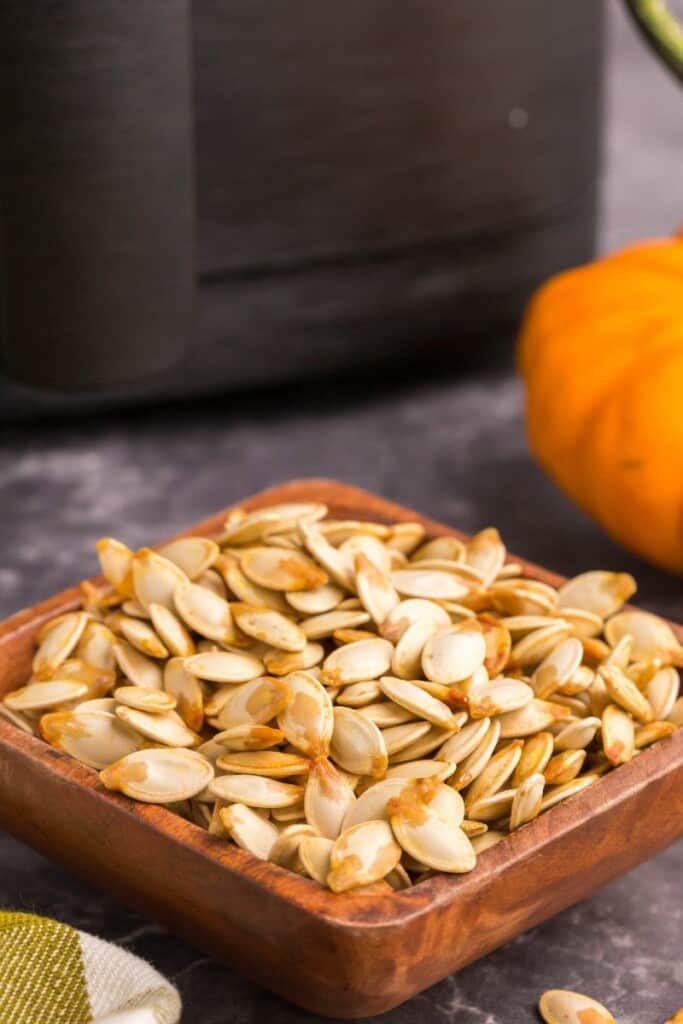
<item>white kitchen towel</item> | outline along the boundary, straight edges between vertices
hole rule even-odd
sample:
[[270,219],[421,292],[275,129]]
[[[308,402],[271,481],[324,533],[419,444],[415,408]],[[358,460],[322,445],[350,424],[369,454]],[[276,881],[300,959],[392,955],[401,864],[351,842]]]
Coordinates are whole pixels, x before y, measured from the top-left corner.
[[0,1024],[178,1024],[181,1010],[180,998],[175,988],[149,964],[130,953],[96,937],[50,919],[31,914],[7,911],[0,913]]

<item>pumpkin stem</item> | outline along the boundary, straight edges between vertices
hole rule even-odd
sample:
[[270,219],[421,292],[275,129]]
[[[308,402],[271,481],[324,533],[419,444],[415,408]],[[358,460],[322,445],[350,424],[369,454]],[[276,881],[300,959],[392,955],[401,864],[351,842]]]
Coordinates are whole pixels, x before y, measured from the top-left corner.
[[625,0],[626,5],[643,35],[647,38],[660,57],[680,80],[683,81],[683,25],[678,17],[670,11],[665,0]]

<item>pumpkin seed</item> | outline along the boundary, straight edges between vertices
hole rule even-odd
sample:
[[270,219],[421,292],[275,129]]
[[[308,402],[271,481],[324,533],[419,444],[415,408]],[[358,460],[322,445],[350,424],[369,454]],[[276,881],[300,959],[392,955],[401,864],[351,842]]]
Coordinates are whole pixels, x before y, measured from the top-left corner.
[[506,549],[496,528],[487,528],[476,534],[466,545],[465,558],[467,563],[481,572],[484,584],[487,585],[494,580],[502,568],[506,557]]
[[283,712],[292,699],[292,688],[281,680],[268,677],[258,677],[241,685],[229,688],[227,698],[218,711],[217,718],[220,729],[224,731],[243,725],[264,725]]
[[393,765],[385,774],[385,779],[411,779],[435,777],[440,781],[445,781],[454,773],[456,766],[453,762],[434,759],[421,759]]
[[[460,762],[450,784],[457,790],[461,790],[467,787],[482,773],[489,762],[497,745],[501,732],[499,719],[490,722],[483,736],[471,753]],[[444,756],[442,747],[440,756]]]
[[631,635],[633,643],[631,655],[635,660],[660,658],[666,663],[681,665],[683,651],[669,625],[657,616],[637,609],[627,609],[611,617],[604,627],[605,638],[612,648],[626,634]]
[[132,573],[134,596],[138,603],[147,611],[151,603],[161,604],[170,609],[174,610],[174,595],[177,589],[188,582],[185,573],[174,563],[148,548],[143,548],[136,553],[132,560]]
[[401,793],[406,785],[406,779],[394,777],[376,781],[358,797],[345,814],[342,824],[342,830],[345,831],[365,821],[382,820],[388,821],[386,807],[388,800]]
[[557,620],[553,624],[527,634],[521,639],[516,642],[511,651],[510,663],[524,667],[539,665],[558,646],[561,641],[568,637],[571,630],[570,625],[562,620]]
[[163,713],[142,711],[123,705],[117,705],[115,712],[117,716],[136,731],[153,742],[170,747],[188,747],[195,746],[199,741],[199,737],[187,727],[180,716],[173,711]]
[[386,770],[388,762],[388,754],[383,734],[374,723],[351,708],[337,707],[334,711],[334,726],[330,750],[331,758],[344,769],[355,774],[375,776],[383,775]]
[[579,775],[586,757],[586,750],[578,748],[564,750],[551,758],[546,767],[543,774],[548,784],[557,785],[567,783]]
[[555,736],[554,743],[554,751],[562,751],[577,750],[585,748],[591,743],[601,726],[601,719],[596,717],[587,717],[570,723],[562,728]]
[[345,687],[336,699],[336,703],[341,706],[359,708],[372,703],[382,696],[382,692],[378,683],[373,680],[359,682]]
[[390,669],[393,647],[389,641],[379,638],[344,645],[332,652],[323,663],[322,681],[329,685],[343,685],[377,678],[385,674]]
[[333,610],[344,598],[344,590],[335,584],[327,583],[317,588],[301,591],[294,591],[286,593],[287,602],[297,611],[306,616],[316,616]]
[[413,721],[414,717],[411,712],[388,701],[378,703],[364,706],[359,708],[359,713],[373,721],[380,729],[384,729]]
[[347,781],[326,757],[316,757],[313,761],[307,778],[304,796],[304,807],[306,819],[319,835],[334,840],[340,834],[343,822],[350,808],[356,800],[353,790]]
[[323,886],[327,886],[327,879],[330,869],[331,855],[334,844],[333,840],[320,836],[303,836],[298,849],[298,853],[304,868],[309,876]]
[[557,597],[552,588],[547,588],[530,580],[523,579],[491,583],[487,592],[495,610],[505,616],[519,617],[534,616],[550,616],[556,611]]
[[310,640],[322,639],[331,636],[340,629],[354,628],[365,624],[371,620],[366,611],[353,609],[349,610],[338,608],[332,611],[306,619],[301,624],[301,628],[305,636]]
[[566,582],[558,590],[558,602],[561,609],[566,607],[584,609],[597,615],[602,619],[606,619],[615,614],[635,592],[637,588],[635,581],[630,574],[599,571],[592,571],[583,573]]
[[485,833],[471,837],[471,844],[477,858],[487,850],[493,847],[506,838],[506,833],[496,830],[488,829]]
[[556,620],[547,616],[541,615],[513,615],[504,617],[499,620],[501,624],[507,629],[511,636],[516,637],[522,636],[541,628],[553,624]]
[[124,634],[130,642],[146,653],[156,657],[166,657],[170,651],[171,656],[182,657],[189,657],[195,653],[196,647],[191,635],[179,618],[169,609],[162,604],[150,603],[148,610],[155,633],[167,650],[165,655],[155,654],[152,649],[145,650],[139,644],[135,644],[131,636],[123,629]]
[[422,619],[414,623],[405,630],[397,642],[392,656],[391,667],[394,676],[404,679],[412,679],[420,674],[422,653],[427,640],[436,632],[438,627],[429,619]]
[[56,707],[76,700],[87,695],[88,689],[84,683],[68,680],[52,679],[48,681],[37,681],[15,690],[5,695],[3,702],[11,711],[20,712],[33,712]]
[[464,562],[454,562],[447,559],[428,558],[424,559],[410,559],[409,568],[416,570],[433,570],[442,571],[453,575],[466,586],[479,588],[484,580],[482,572]]
[[628,762],[632,759],[635,746],[635,732],[633,720],[627,713],[615,704],[609,704],[602,714],[601,725],[603,749],[606,757],[611,764],[616,765]]
[[484,660],[484,666],[490,676],[495,676],[502,672],[508,660],[512,644],[511,634],[498,620],[488,619],[485,614],[477,620],[482,630],[486,647],[486,656]]
[[204,717],[203,698],[203,692],[200,684],[196,677],[186,669],[183,658],[176,657],[168,659],[163,671],[163,686],[166,692],[175,698],[178,713],[188,727],[195,732],[199,732],[203,724]]
[[162,713],[174,710],[176,706],[176,700],[172,695],[164,691],[134,686],[120,686],[114,692],[114,698],[116,702],[136,709],[153,713]]
[[102,698],[96,698],[83,701],[75,705],[72,709],[77,714],[82,712],[94,710],[105,711],[114,714],[117,701],[112,697],[106,697]]
[[514,795],[511,806],[509,827],[512,832],[537,817],[541,808],[544,788],[546,780],[541,773],[533,773],[524,779],[518,788],[514,790]]
[[542,774],[553,754],[554,744],[554,736],[549,732],[541,732],[526,740],[522,749],[521,756],[512,778],[512,785],[517,788],[529,777],[534,774]]
[[261,539],[266,531],[276,530],[286,532],[296,527],[299,522],[314,522],[326,515],[327,509],[322,503],[285,503],[256,510],[239,518],[230,519],[226,522],[224,531],[218,540],[221,545],[229,544],[236,546],[252,543]]
[[422,657],[422,665],[427,679],[445,684],[458,683],[472,675],[483,663],[486,656],[486,643],[480,624],[467,621],[439,631],[430,638],[425,645]]
[[105,710],[82,710],[76,711],[59,711],[42,715],[40,722],[40,733],[44,740],[53,746],[64,751],[77,760],[95,769],[102,769],[138,749],[142,744],[141,737],[118,720],[116,716]]
[[184,537],[173,541],[165,545],[159,550],[159,554],[179,567],[190,580],[196,580],[214,564],[220,553],[218,545],[210,539],[201,537]]
[[673,723],[678,727],[683,727],[683,698],[678,698],[672,708],[667,717],[667,720]]
[[327,878],[327,883],[334,892],[342,892],[378,881],[383,878],[398,865],[402,854],[401,848],[396,842],[390,826],[385,820],[369,820],[345,829],[334,843],[330,857],[330,871]]
[[[495,794],[499,792],[510,778],[517,766],[521,757],[523,745],[523,740],[513,740],[510,744],[495,753],[490,759],[483,770],[471,784],[468,788],[466,800],[466,808],[469,812],[470,807],[482,799]],[[476,819],[476,814],[471,816]]]
[[285,614],[289,613],[291,608],[283,593],[264,587],[259,586],[247,578],[240,567],[239,561],[235,558],[222,554],[216,562],[216,566],[229,590],[241,602],[258,606],[265,606]]
[[89,620],[86,624],[76,647],[75,652],[77,657],[88,664],[107,671],[115,671],[116,663],[113,647],[116,642],[116,636],[106,625],[97,621]]
[[277,714],[278,727],[283,733],[290,744],[307,756],[315,758],[328,753],[334,727],[334,720],[332,702],[324,688],[312,674],[307,672],[296,672],[286,677],[286,685],[292,697],[283,710]]
[[421,523],[414,522],[406,522],[396,524],[391,527],[385,541],[390,548],[395,548],[406,555],[410,555],[421,542],[425,535],[425,530]]
[[177,587],[174,593],[175,609],[188,627],[207,639],[226,644],[242,644],[242,637],[237,631],[233,622],[229,604],[210,590],[197,584],[187,581]]
[[534,692],[530,685],[516,679],[500,677],[470,689],[468,701],[469,712],[472,718],[483,718],[516,711],[524,707],[534,699]]
[[83,612],[73,612],[65,615],[48,630],[33,658],[33,672],[35,679],[40,681],[50,679],[55,673],[59,667],[72,653],[79,641],[88,623],[88,615]]
[[613,701],[636,718],[643,724],[646,724],[654,719],[653,711],[646,697],[639,691],[637,687],[628,676],[614,665],[600,667],[599,672]]
[[132,597],[133,593],[132,576],[132,566],[133,552],[124,544],[112,537],[104,537],[97,541],[96,548],[102,574],[118,593],[126,597]]
[[167,804],[191,798],[203,790],[212,781],[214,773],[212,764],[197,752],[179,748],[151,748],[132,752],[100,772],[100,780],[106,788],[119,791],[134,799],[144,802]]
[[232,604],[231,610],[234,620],[241,631],[251,637],[279,649],[290,652],[302,652],[306,645],[306,637],[296,623],[279,612],[267,607],[259,607],[243,604]]
[[576,608],[562,608],[561,614],[563,621],[567,622],[570,626],[574,635],[580,638],[591,638],[595,637],[602,632],[604,624],[602,618],[598,615],[584,609]]
[[396,704],[405,708],[410,711],[417,717],[425,720],[443,729],[452,729],[455,724],[453,713],[446,703],[433,697],[419,686],[407,680],[385,676],[380,679],[379,685],[384,695]]
[[680,678],[678,672],[673,667],[667,667],[659,670],[649,681],[646,686],[645,694],[655,720],[665,720],[671,712],[678,697],[680,686]]
[[462,819],[461,827],[466,836],[471,839],[484,834],[488,831],[488,825],[483,822],[472,821],[468,819]]
[[406,568],[392,571],[390,575],[390,580],[397,592],[404,597],[422,598],[429,600],[447,600],[458,601],[467,595],[469,586],[461,582],[454,574],[441,570],[419,569]]
[[305,838],[314,838],[315,834],[313,829],[305,823],[298,822],[287,826],[280,832],[276,841],[271,848],[268,858],[271,862],[289,870],[303,873],[305,869],[299,854],[301,844]]
[[472,820],[488,823],[496,821],[511,814],[512,806],[517,789],[507,789],[490,794],[468,804],[467,812]]
[[569,709],[557,703],[544,701],[535,698],[517,710],[508,712],[499,716],[498,721],[500,725],[502,738],[513,738],[530,736],[538,732],[546,730],[552,725],[568,718],[569,714]]
[[616,1024],[615,1018],[601,1004],[589,997],[578,993],[564,990],[549,990],[543,993],[539,1002],[539,1011],[546,1024]]
[[317,526],[301,522],[299,526],[299,532],[303,543],[309,553],[325,571],[333,581],[346,590],[355,593],[355,577],[352,562],[349,556],[341,552],[330,543]]
[[466,714],[462,713],[455,716],[456,727],[450,730],[446,730],[432,725],[426,733],[403,748],[399,752],[392,755],[390,759],[392,764],[397,764],[420,759],[432,753],[443,744],[445,739],[457,732],[466,718]]
[[666,721],[657,721],[638,727],[635,732],[635,749],[639,750],[671,735],[675,732],[677,727],[674,723]]
[[228,595],[228,589],[222,577],[215,567],[207,570],[194,581],[223,599],[227,599]]
[[577,638],[569,638],[557,644],[536,668],[531,678],[530,683],[537,697],[546,700],[571,679],[580,668],[583,655],[583,647]]
[[446,559],[456,562],[460,562],[464,561],[466,548],[465,543],[454,537],[448,536],[438,537],[423,544],[415,551],[412,557],[415,560],[431,558],[437,558]]
[[226,774],[216,778],[209,784],[209,792],[214,796],[233,803],[243,803],[250,807],[261,808],[277,808],[288,807],[300,801],[304,792],[302,786],[282,782],[276,779],[246,774]]
[[567,784],[550,787],[545,793],[542,801],[540,810],[543,812],[555,806],[566,799],[579,793],[592,784],[598,779],[598,774],[590,773],[579,776]]
[[120,623],[121,633],[130,644],[147,656],[159,659],[168,657],[169,652],[159,638],[152,627],[144,620],[133,618],[123,617]]
[[37,735],[37,730],[32,719],[25,715],[11,709],[4,703],[0,703],[0,717],[4,718],[25,733],[32,735]]
[[237,845],[259,859],[268,860],[279,837],[278,828],[262,817],[249,806],[242,802],[237,801],[219,810],[219,814],[223,827]]
[[422,721],[413,721],[383,729],[382,733],[387,753],[392,757],[411,746],[431,732],[430,722]]
[[94,699],[106,695],[112,688],[116,680],[116,672],[108,669],[100,669],[74,657],[63,662],[55,674],[59,679],[72,681],[85,684],[87,688],[87,699]]
[[451,873],[469,872],[474,866],[476,858],[470,842],[455,819],[445,819],[431,806],[430,791],[423,784],[432,780],[420,780],[407,786],[399,796],[390,800],[387,808],[395,837],[403,850],[422,864],[434,869]]
[[217,758],[216,766],[222,770],[229,773],[255,775],[270,778],[285,778],[296,775],[306,774],[309,769],[309,761],[305,758],[295,754],[271,750],[251,751],[226,753]]
[[[447,739],[436,755],[438,759],[458,764],[463,761],[477,748],[488,732],[491,722],[487,717],[478,721],[468,722],[459,732]],[[499,739],[496,735],[496,744]]]
[[439,629],[448,627],[452,624],[449,615],[445,608],[435,602],[421,598],[410,598],[400,602],[389,614],[380,627],[380,631],[383,637],[394,643],[399,641],[408,628],[421,621],[426,621],[430,622]]
[[[399,604],[400,600],[397,592],[385,573],[361,551],[355,557],[355,578],[358,595],[365,609],[377,625],[381,625],[393,609]],[[384,550],[380,542],[376,543]],[[390,571],[388,565],[385,570]]]
[[400,863],[385,876],[385,880],[391,887],[395,891],[401,891],[412,887],[412,882],[410,876],[401,863]]
[[263,661],[266,669],[271,675],[284,676],[297,671],[304,671],[313,668],[323,660],[325,652],[322,644],[307,642],[302,650],[295,652],[286,652],[279,650],[266,651],[263,656]]
[[262,675],[264,671],[263,661],[251,654],[222,651],[198,654],[186,659],[184,663],[186,669],[199,678],[215,682],[236,684],[248,681]]
[[323,586],[328,580],[327,574],[315,562],[298,552],[269,547],[255,547],[246,549],[240,560],[240,565],[247,578],[257,585],[281,592],[308,590]]

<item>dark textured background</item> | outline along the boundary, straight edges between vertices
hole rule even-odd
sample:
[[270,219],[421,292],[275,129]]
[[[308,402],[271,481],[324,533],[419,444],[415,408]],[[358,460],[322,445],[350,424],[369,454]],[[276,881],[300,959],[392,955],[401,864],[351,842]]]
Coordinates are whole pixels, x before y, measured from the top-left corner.
[[[590,566],[630,569],[641,579],[641,602],[683,620],[682,583],[644,566],[615,546],[556,491],[529,460],[523,435],[521,387],[511,371],[511,339],[493,366],[477,370],[474,358],[455,379],[396,384],[377,375],[335,387],[292,388],[282,395],[264,395],[94,419],[4,429],[0,451],[0,616],[32,603],[95,569],[91,545],[100,534],[116,533],[133,546],[155,540],[255,490],[295,475],[328,475],[359,484],[470,531],[495,521],[513,550],[568,573]],[[522,1024],[536,1019],[533,1007],[540,991],[549,987],[575,987],[605,1001],[621,1024],[661,1024],[683,1001],[683,848],[680,844],[594,896],[382,1018],[387,1024]],[[637,237],[666,232],[683,219],[683,96],[644,50],[614,4],[611,8],[608,111],[601,246],[603,250]],[[276,1024],[315,1019],[261,990],[73,877],[8,836],[0,835],[0,904],[49,914],[118,942],[150,960],[180,986],[185,1005],[183,1024],[246,1023],[268,1019]]]

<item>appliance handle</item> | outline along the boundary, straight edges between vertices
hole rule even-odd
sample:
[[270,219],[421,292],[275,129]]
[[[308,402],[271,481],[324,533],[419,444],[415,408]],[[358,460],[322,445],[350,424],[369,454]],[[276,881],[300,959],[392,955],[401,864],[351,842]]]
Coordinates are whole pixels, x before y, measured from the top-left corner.
[[107,390],[135,384],[179,361],[192,335],[194,279],[194,212],[190,0],[146,0],[142,3],[113,0],[1,0],[0,11],[0,342],[5,372],[17,380],[41,388],[66,391]]

